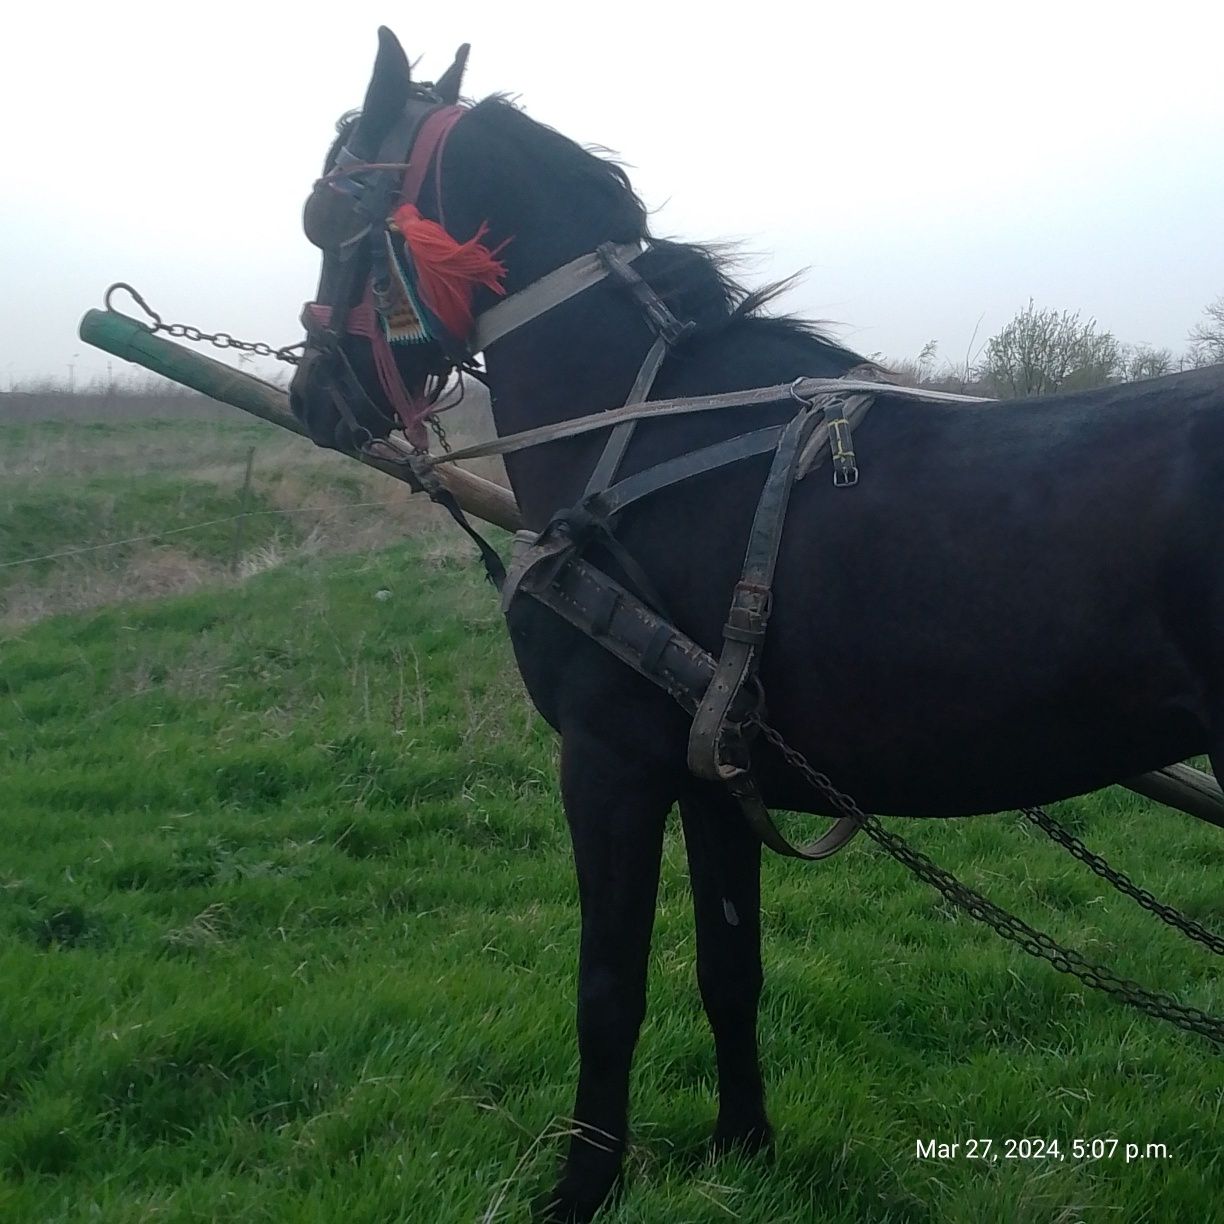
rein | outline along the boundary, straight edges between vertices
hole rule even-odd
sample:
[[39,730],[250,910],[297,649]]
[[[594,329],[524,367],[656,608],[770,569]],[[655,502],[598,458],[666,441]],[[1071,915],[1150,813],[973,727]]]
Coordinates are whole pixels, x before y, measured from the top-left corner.
[[622,422],[658,417],[678,416],[741,407],[762,406],[784,402],[795,397],[805,400],[821,395],[855,393],[875,395],[883,393],[918,403],[958,404],[993,402],[984,398],[851,378],[801,378],[791,383],[728,393],[635,403],[499,437],[425,458],[431,467],[470,458],[507,454],[565,438],[597,431]]

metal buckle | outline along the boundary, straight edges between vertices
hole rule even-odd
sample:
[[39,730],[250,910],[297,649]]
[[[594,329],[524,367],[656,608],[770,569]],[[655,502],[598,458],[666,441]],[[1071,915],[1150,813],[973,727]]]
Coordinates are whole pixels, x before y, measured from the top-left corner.
[[828,430],[831,456],[833,464],[833,483],[835,487],[852,487],[858,483],[859,476],[850,427],[844,416],[830,417],[826,415],[825,423]]

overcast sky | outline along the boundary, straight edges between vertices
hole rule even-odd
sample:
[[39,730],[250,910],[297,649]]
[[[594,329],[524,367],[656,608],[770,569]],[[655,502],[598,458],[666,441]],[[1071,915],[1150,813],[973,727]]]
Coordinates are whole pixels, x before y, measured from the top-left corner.
[[650,208],[656,234],[691,239],[735,239],[758,257],[745,272],[752,283],[808,269],[787,307],[842,324],[841,339],[864,352],[909,357],[934,338],[943,356],[962,359],[980,317],[979,343],[1027,303],[1084,311],[1123,340],[1183,348],[1186,332],[1224,285],[1224,7],[1217,3],[876,3],[573,3],[365,3],[49,3],[8,4],[0,21],[0,114],[7,146],[0,176],[0,386],[43,375],[87,377],[105,370],[107,358],[77,341],[75,324],[111,280],[131,279],[166,318],[277,344],[299,339],[299,304],[313,293],[318,260],[300,232],[300,209],[342,111],[361,102],[381,22],[394,27],[423,77],[438,76],[460,41],[473,43],[465,93],[512,92],[528,112],[574,138],[615,149]]

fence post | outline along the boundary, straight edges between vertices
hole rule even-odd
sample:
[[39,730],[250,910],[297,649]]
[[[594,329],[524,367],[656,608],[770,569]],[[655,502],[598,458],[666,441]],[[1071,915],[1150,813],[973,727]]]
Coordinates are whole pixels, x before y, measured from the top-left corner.
[[241,495],[239,515],[236,524],[231,569],[236,573],[240,562],[245,523],[249,502],[255,446],[249,449],[246,461],[244,480]]

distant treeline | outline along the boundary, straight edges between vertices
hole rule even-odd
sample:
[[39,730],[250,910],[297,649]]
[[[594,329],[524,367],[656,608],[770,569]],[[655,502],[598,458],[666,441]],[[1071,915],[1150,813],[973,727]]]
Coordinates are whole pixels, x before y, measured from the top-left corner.
[[1224,299],[1223,295],[1205,308],[1203,316],[1189,331],[1185,350],[1176,354],[1171,348],[1120,342],[1111,332],[1100,329],[1095,318],[1081,319],[1081,313],[1037,307],[1032,300],[1005,326],[974,350],[974,340],[961,363],[940,358],[937,340],[930,341],[916,358],[891,361],[877,354],[872,357],[904,382],[938,389],[1005,399],[1049,394],[1158,377],[1183,370],[1224,363]]

